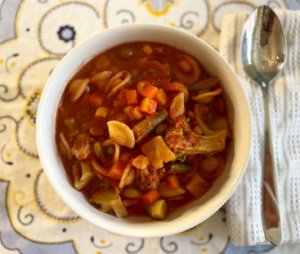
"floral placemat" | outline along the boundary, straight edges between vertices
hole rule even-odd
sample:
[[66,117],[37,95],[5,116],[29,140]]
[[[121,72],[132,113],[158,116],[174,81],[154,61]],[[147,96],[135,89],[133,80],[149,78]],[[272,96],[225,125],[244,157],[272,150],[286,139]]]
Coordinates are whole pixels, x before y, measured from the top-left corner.
[[140,22],[162,23],[184,29],[204,39],[217,49],[222,17],[229,13],[254,9],[256,5],[268,3],[275,8],[300,8],[299,1],[289,0],[284,1],[276,0],[272,1],[254,0],[243,1],[205,0],[84,0],[80,1],[56,0],[0,0],[0,244],[0,253],[46,254],[51,253],[92,253],[96,254],[107,253],[257,253],[265,252],[274,253],[297,253],[298,244],[275,248],[269,245],[246,247],[236,247],[230,242],[226,224],[226,212],[222,209],[202,224],[186,232],[168,237],[147,239],[118,236],[98,228],[81,219],[64,204],[49,184],[39,162],[35,141],[35,130],[36,112],[40,94],[47,79],[58,62],[72,47],[93,34],[110,27],[127,23]]

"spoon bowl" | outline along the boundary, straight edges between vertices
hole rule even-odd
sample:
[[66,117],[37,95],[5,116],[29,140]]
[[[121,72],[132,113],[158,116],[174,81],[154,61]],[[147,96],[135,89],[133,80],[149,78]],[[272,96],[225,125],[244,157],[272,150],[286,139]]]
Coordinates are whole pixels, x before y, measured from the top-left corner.
[[245,70],[249,76],[261,85],[265,86],[271,82],[283,68],[285,62],[285,58],[287,50],[285,36],[280,21],[277,16],[271,8],[267,6],[261,6],[255,10],[249,18],[246,23],[242,40],[242,62]]
[[270,120],[269,99],[268,95],[270,86],[273,80],[283,68],[287,51],[285,36],[279,19],[270,7],[264,5],[257,8],[251,15],[245,24],[241,47],[242,51],[241,54],[242,62],[245,72],[262,88],[264,105],[264,148],[263,171],[263,195],[262,214],[265,233],[266,237],[272,244],[277,245],[282,244],[282,238],[280,214],[277,181],[277,173],[276,166],[272,157],[273,152],[272,149],[272,130],[270,127]]

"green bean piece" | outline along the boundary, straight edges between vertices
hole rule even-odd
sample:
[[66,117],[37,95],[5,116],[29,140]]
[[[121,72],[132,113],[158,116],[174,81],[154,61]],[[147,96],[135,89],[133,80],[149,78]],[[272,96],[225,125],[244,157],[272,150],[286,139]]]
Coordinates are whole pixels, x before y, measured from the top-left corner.
[[167,173],[172,174],[182,174],[192,171],[192,169],[193,169],[191,165],[185,163],[175,162],[173,163],[171,163],[170,168],[167,172]]
[[211,78],[204,79],[197,82],[193,84],[187,86],[189,91],[192,92],[193,92],[201,90],[208,90],[208,91],[219,83],[219,79],[215,77],[209,77]]
[[178,155],[177,156],[176,160],[180,162],[185,162],[186,158],[186,154],[184,153]]
[[161,109],[160,111],[146,118],[138,123],[134,125],[133,130],[136,142],[137,143],[138,143],[158,126],[167,119],[168,113],[165,109]]

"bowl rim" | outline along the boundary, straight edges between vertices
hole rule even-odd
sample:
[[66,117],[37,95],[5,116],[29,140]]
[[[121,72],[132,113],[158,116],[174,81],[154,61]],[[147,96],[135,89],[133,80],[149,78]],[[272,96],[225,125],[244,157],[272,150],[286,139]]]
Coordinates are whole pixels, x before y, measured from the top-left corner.
[[[217,51],[201,39],[190,33],[184,30],[160,24],[128,24],[115,27],[99,32],[77,45],[67,53],[55,68],[48,80],[43,90],[40,100],[38,108],[36,124],[36,140],[38,152],[41,164],[49,182],[65,203],[78,215],[88,221],[101,228],[117,234],[136,237],[160,237],[175,234],[189,229],[197,225],[205,220],[217,211],[230,197],[238,185],[244,175],[250,154],[252,131],[252,122],[249,103],[239,79],[233,69],[220,55]],[[170,221],[155,221],[131,224],[127,224],[121,219],[112,217],[111,215],[103,214],[91,205],[88,206],[81,203],[78,192],[74,189],[70,189],[70,185],[67,179],[62,179],[57,176],[57,170],[64,170],[58,161],[54,162],[49,157],[49,152],[44,143],[51,138],[43,135],[52,133],[48,126],[43,125],[48,106],[58,108],[49,99],[49,90],[56,78],[59,76],[71,57],[75,56],[78,52],[86,49],[94,41],[105,35],[107,36],[117,34],[125,29],[129,30],[142,29],[155,29],[162,33],[166,32],[173,33],[178,33],[190,40],[197,40],[199,47],[203,47],[216,57],[229,72],[236,84],[240,84],[236,89],[238,90],[241,102],[245,111],[242,112],[243,116],[248,124],[244,124],[245,131],[243,136],[246,147],[239,165],[240,169],[237,175],[232,176],[232,183],[223,195],[208,201],[207,206],[212,203],[210,209],[200,216],[189,213],[189,220],[181,218]],[[50,165],[55,166],[55,170],[50,170]],[[50,155],[52,155],[57,151],[50,151]],[[90,54],[87,59],[89,59],[94,56]],[[117,45],[112,42],[112,47]],[[57,155],[56,160],[60,160]],[[110,49],[107,46],[105,50]],[[77,68],[81,67],[78,64]],[[146,231],[145,226],[148,228]]]

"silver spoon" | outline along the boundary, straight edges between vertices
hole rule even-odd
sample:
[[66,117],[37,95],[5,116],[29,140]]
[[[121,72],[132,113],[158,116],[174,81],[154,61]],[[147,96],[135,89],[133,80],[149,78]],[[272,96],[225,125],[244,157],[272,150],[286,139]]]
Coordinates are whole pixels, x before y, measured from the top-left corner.
[[263,209],[262,213],[263,217],[265,234],[268,241],[275,245],[282,244],[282,238],[280,214],[278,199],[277,173],[272,156],[271,135],[270,123],[269,100],[268,95],[271,82],[284,66],[285,58],[287,51],[286,42],[282,27],[278,18],[274,12],[270,7],[264,5],[257,8],[246,22],[242,39],[241,52],[242,62],[245,70],[249,77],[256,81],[263,91],[264,109],[264,125],[265,129],[264,135],[265,139],[264,144],[264,162],[263,166],[264,170],[263,199]]

